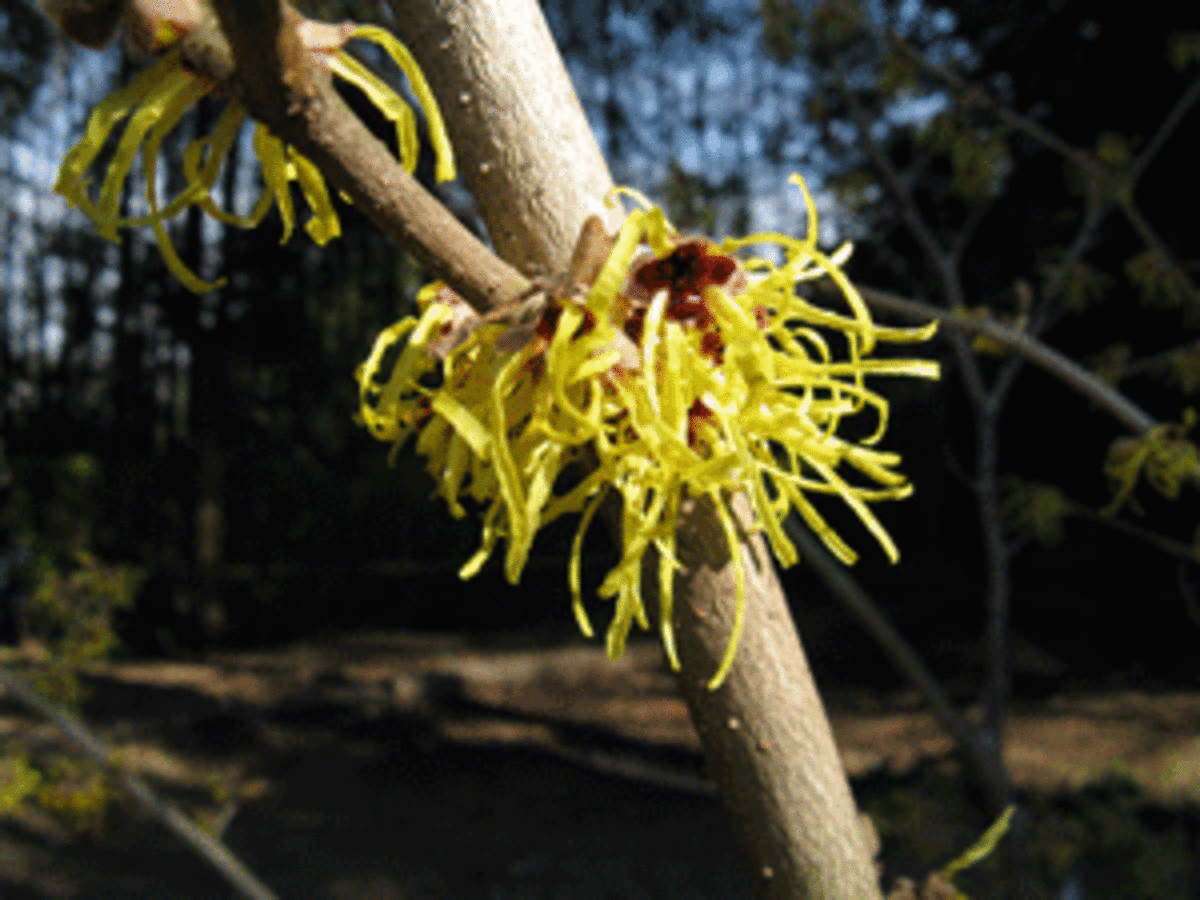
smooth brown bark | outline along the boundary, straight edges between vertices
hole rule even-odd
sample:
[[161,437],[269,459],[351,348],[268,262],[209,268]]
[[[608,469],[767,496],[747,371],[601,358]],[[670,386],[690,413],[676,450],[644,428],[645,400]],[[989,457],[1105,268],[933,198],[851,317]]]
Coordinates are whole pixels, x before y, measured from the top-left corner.
[[624,216],[601,202],[612,181],[538,4],[502,0],[425,0],[394,4],[397,33],[416,58],[442,106],[462,178],[474,196],[498,254],[526,274],[552,275],[565,269],[587,215],[597,214],[614,230]]
[[[733,621],[735,574],[722,528],[709,500],[696,503],[679,529],[677,551],[684,570],[678,581],[674,623],[683,670],[678,680],[706,754],[709,769],[732,815],[735,832],[750,862],[760,897],[803,897],[815,900],[864,900],[881,896],[867,829],[860,822],[828,721],[767,547],[760,534],[749,534],[739,546],[745,573],[747,600],[744,632],[732,667],[723,685],[713,692],[706,685],[724,655]],[[749,504],[740,495],[730,504],[745,535],[753,524]]]

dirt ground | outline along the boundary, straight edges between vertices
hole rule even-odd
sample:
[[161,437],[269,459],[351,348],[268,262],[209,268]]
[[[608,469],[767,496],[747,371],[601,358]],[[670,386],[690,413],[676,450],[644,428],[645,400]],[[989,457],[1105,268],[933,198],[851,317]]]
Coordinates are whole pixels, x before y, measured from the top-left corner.
[[[221,654],[190,662],[112,662],[90,669],[85,715],[122,760],[196,817],[222,831],[226,841],[281,897],[379,900],[431,898],[737,898],[750,896],[725,816],[705,779],[696,738],[655,644],[634,644],[621,662],[611,664],[596,646],[573,645],[549,649],[481,649],[455,637],[390,633],[357,635],[270,652]],[[1116,777],[1136,785],[1147,801],[1167,808],[1200,805],[1200,694],[1119,693],[1060,697],[1014,710],[1006,754],[1017,787],[1034,792],[1078,791]],[[77,838],[50,816],[29,809],[0,827],[0,898],[54,898],[225,898],[231,892],[167,833],[133,813],[116,809],[96,833]],[[951,744],[914,696],[835,696],[828,701],[836,738],[852,778],[898,777],[951,754]],[[31,732],[48,745],[59,740],[53,730],[0,697],[0,742]]]

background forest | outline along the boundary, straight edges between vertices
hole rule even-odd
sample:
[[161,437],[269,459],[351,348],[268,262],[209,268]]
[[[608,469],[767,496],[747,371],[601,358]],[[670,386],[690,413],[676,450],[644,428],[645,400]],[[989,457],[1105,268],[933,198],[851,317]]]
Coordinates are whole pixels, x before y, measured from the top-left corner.
[[[823,510],[864,556],[851,572],[958,704],[983,700],[978,732],[982,758],[997,753],[1009,704],[1082,689],[1200,689],[1200,553],[1194,475],[1162,476],[1123,495],[1120,464],[1137,450],[1133,439],[1160,423],[1184,423],[1166,438],[1180,454],[1200,380],[1200,255],[1193,212],[1199,205],[1200,8],[1073,1],[805,3],[801,0],[545,0],[543,7],[615,178],[663,202],[678,227],[717,236],[746,231],[803,231],[801,201],[781,186],[797,170],[816,192],[830,243],[854,240],[850,277],[874,290],[877,315],[907,323],[948,311],[956,318],[926,350],[943,361],[941,382],[879,385],[893,405],[886,447],[901,453],[916,494],[878,511],[903,553],[891,567],[847,512]],[[110,244],[52,191],[57,165],[97,100],[139,66],[121,47],[94,54],[61,43],[28,0],[7,0],[0,13],[0,644],[63,640],[64,614],[45,587],[84,570],[113,577],[97,630],[72,639],[82,655],[107,651],[110,616],[121,654],[137,657],[273,646],[351,628],[533,633],[563,640],[574,632],[562,564],[572,530],[543,535],[520,587],[507,586],[496,564],[465,584],[454,574],[478,543],[477,523],[449,518],[411,451],[394,460],[357,425],[355,371],[379,330],[410,310],[425,273],[348,205],[338,205],[344,234],[322,249],[297,236],[282,246],[276,213],[253,232],[226,228],[191,209],[172,229],[180,256],[204,277],[226,276],[222,289],[196,297],[169,276],[148,232]],[[906,682],[816,564],[806,562],[781,575],[822,689],[894,690]],[[991,322],[1053,348],[1091,372],[1093,394],[1050,374],[979,325]],[[245,210],[258,191],[248,134],[221,179],[223,206]],[[387,3],[303,3],[318,18],[390,22]],[[209,130],[214,111],[203,102],[170,139],[180,146]],[[439,193],[470,228],[483,230],[466,192],[453,183]],[[1193,861],[1170,896],[1200,896],[1200,865]],[[346,95],[380,136],[391,128],[350,90]],[[133,178],[121,208],[136,212],[144,186]],[[1137,405],[1123,419],[1109,389]],[[418,171],[432,190],[431,158]]]

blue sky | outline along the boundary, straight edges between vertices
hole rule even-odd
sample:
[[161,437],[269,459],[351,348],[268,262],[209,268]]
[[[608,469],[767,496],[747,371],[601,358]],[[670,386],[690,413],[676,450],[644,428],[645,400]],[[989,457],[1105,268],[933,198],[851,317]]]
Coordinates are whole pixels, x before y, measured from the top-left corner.
[[[658,42],[646,17],[613,6],[607,22],[583,22],[598,41],[587,57],[568,60],[569,71],[602,147],[609,144],[601,108],[608,101],[618,104],[635,138],[618,159],[610,160],[617,178],[654,196],[672,163],[716,187],[737,174],[745,180],[750,231],[805,232],[802,193],[786,183],[792,171],[803,175],[816,195],[824,244],[835,243],[849,224],[823,183],[835,162],[803,115],[810,79],[801,62],[782,68],[763,51],[756,0],[704,0],[704,13],[730,24],[733,33],[700,43],[682,26]],[[87,109],[96,103],[110,85],[118,54],[81,51],[59,46],[48,77],[20,125],[9,158],[17,187],[9,199],[17,229],[10,237],[6,264],[19,266],[22,255],[35,251],[34,224],[53,225],[68,213],[65,203],[51,191],[59,162],[81,130]],[[944,36],[953,31],[953,16],[943,11],[922,17],[921,0],[905,0],[894,23],[903,33],[916,29]],[[944,106],[943,96],[906,98],[889,112],[889,126],[922,123]],[[52,304],[41,334],[25,329],[26,341],[38,343],[53,357],[61,347],[63,309]],[[29,289],[22,273],[15,282],[15,295],[8,298],[9,325],[32,324],[20,296]],[[716,209],[716,235],[729,233],[740,201],[734,198]],[[45,286],[55,295],[66,274],[51,260],[41,270]],[[581,0],[570,9],[577,28],[595,7]],[[777,149],[778,160],[768,159],[764,151],[770,141]],[[960,55],[964,50],[948,42],[948,55]]]

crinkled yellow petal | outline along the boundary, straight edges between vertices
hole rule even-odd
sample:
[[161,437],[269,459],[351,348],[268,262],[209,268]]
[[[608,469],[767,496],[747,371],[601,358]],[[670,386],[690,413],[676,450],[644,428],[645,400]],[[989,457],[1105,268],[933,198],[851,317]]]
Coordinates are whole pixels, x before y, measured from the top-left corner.
[[[456,515],[458,493],[488,505],[480,549],[460,572],[465,578],[475,573],[502,539],[506,542],[505,575],[513,582],[520,576],[538,529],[563,514],[582,513],[567,565],[572,609],[583,633],[593,633],[582,602],[581,573],[583,539],[606,492],[617,491],[621,505],[620,558],[603,579],[597,593],[615,604],[605,639],[608,655],[621,655],[633,624],[649,627],[641,590],[646,552],[658,553],[659,630],[669,662],[679,666],[672,621],[677,560],[675,532],[683,496],[710,499],[729,547],[736,580],[735,608],[727,650],[709,684],[715,689],[726,677],[745,624],[746,560],[728,499],[743,493],[780,564],[791,565],[799,558],[782,525],[793,510],[844,563],[857,556],[815,508],[812,496],[831,496],[846,504],[893,561],[897,548],[867,504],[906,496],[912,487],[896,470],[898,456],[873,449],[888,424],[888,402],[866,385],[868,375],[937,376],[937,365],[924,361],[869,358],[867,352],[880,341],[909,342],[929,335],[929,329],[879,328],[841,269],[851,249],[847,244],[828,255],[817,249],[816,205],[801,182],[810,220],[805,238],[761,234],[704,249],[718,254],[768,240],[783,248],[785,263],[750,259],[738,293],[710,284],[685,308],[665,289],[647,298],[630,271],[652,258],[663,259],[686,240],[674,232],[662,211],[627,190],[645,208],[631,211],[586,298],[555,298],[553,335],[541,333],[515,352],[501,349],[502,325],[481,325],[445,356],[439,389],[420,389],[413,374],[428,371],[407,355],[425,353],[425,367],[439,364],[425,352],[435,314],[451,319],[442,285],[428,286],[417,298],[423,316],[393,367],[409,375],[382,379],[376,350],[360,375],[365,423],[390,416],[396,424],[380,436],[401,437],[420,427],[417,445]],[[822,308],[796,294],[796,283],[826,276],[842,291],[846,309]],[[844,419],[874,415],[874,432],[851,441],[840,435]],[[561,473],[575,461],[595,467],[570,489],[558,488]],[[636,357],[618,349],[637,333]],[[698,302],[707,313],[692,319],[689,309]],[[636,333],[625,320],[632,311],[638,316]]]
[[582,549],[583,540],[594,516],[607,496],[607,489],[600,489],[588,502],[583,511],[572,544],[568,565],[568,583],[572,599],[572,609],[581,632],[587,638],[593,637],[594,631],[583,604],[581,583]]
[[129,118],[105,175],[92,216],[99,233],[109,240],[116,240],[118,213],[122,187],[131,169],[139,148],[149,132],[168,114],[172,115],[171,127],[177,122],[185,108],[176,102],[192,85],[192,79],[180,69],[165,72],[160,81],[145,97]]
[[410,174],[415,172],[419,153],[419,142],[416,119],[410,107],[389,87],[364,65],[344,51],[339,50],[330,60],[331,71],[363,92],[369,100],[395,128],[401,163]]
[[318,246],[323,246],[330,240],[341,235],[340,222],[327,191],[324,179],[315,165],[293,148],[289,148],[289,156],[295,177],[310,208],[312,214],[305,226],[306,231]]
[[291,174],[285,146],[282,141],[272,135],[265,125],[258,123],[255,128],[253,146],[260,163],[266,193],[271,196],[279,212],[283,228],[280,244],[286,244],[290,238],[294,225],[294,210],[289,185]]
[[708,690],[716,690],[724,681],[732,665],[745,623],[746,590],[744,565],[741,544],[731,515],[718,491],[714,489],[709,494],[727,542],[735,575],[735,594],[734,617],[725,653],[716,672],[707,684]]
[[80,208],[95,222],[98,217],[95,206],[86,195],[87,173],[106,143],[117,123],[129,116],[144,98],[158,88],[171,71],[179,67],[179,51],[172,51],[159,60],[155,65],[139,74],[129,84],[106,97],[90,115],[82,139],[69,151],[60,167],[54,190],[64,196],[71,204]]
[[[184,287],[195,293],[205,293],[224,285],[224,278],[210,283],[200,278],[184,263],[175,250],[164,225],[165,213],[159,210],[157,195],[157,161],[162,142],[166,136],[178,123],[184,112],[208,91],[193,79],[181,79],[177,90],[163,106],[157,108],[155,104],[143,105],[131,120],[129,128],[133,128],[134,123],[143,114],[157,116],[157,121],[144,138],[143,153],[145,178],[145,195],[150,212],[146,219],[153,228],[157,246],[168,269]],[[101,215],[106,215],[106,203],[113,202],[113,238],[120,221],[116,215],[120,189],[128,172],[120,173],[119,180],[114,181],[115,190],[109,202],[104,195],[114,170],[110,167],[99,205]]]
[[359,25],[352,36],[372,41],[384,49],[406,76],[413,92],[425,115],[431,144],[435,154],[435,176],[438,182],[452,181],[456,176],[453,154],[438,105],[423,74],[408,50],[396,37],[384,29],[371,25]]

